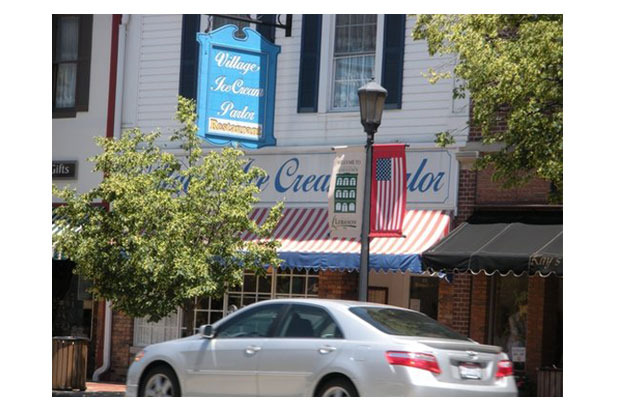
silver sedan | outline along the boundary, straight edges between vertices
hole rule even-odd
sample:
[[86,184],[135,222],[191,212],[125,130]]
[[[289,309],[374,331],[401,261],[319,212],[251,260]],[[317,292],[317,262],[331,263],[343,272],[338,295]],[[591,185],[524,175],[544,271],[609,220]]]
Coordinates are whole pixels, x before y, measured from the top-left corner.
[[396,307],[362,302],[315,299],[281,299],[261,302],[248,306],[213,324],[202,326],[199,333],[190,337],[148,346],[138,354],[128,370],[126,396],[517,396],[517,391],[513,375],[513,365],[499,347],[479,344],[453,331],[421,313]]

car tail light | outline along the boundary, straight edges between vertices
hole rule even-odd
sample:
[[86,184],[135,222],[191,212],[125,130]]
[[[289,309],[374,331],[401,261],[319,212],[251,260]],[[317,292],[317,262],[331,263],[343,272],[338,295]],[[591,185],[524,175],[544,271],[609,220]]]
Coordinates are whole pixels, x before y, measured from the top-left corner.
[[385,353],[387,361],[392,365],[400,365],[413,367],[421,369],[427,370],[433,373],[439,374],[442,372],[434,355],[426,353],[396,351],[389,351]]
[[513,374],[513,364],[511,361],[507,360],[500,360],[497,365],[497,369],[495,377],[497,378],[501,378],[514,375]]

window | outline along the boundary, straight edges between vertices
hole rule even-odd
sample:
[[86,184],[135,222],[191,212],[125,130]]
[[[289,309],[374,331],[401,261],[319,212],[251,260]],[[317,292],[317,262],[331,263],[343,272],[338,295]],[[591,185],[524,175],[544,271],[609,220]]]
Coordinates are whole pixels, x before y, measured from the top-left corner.
[[321,338],[325,339],[334,338],[342,338],[342,334],[333,319],[324,309],[307,305],[301,305],[293,304],[282,322],[282,326],[277,336],[281,337],[310,338]]
[[[245,27],[251,27],[250,23],[246,22],[218,16],[211,16],[211,30],[214,30],[225,25],[230,24],[236,25],[241,31]],[[234,14],[230,16],[247,18],[251,18],[251,15],[244,14]]]
[[332,97],[332,109],[349,109],[358,107],[358,99],[357,90],[375,76],[377,25],[377,15],[367,15],[355,14],[353,15],[336,15],[335,24],[335,40],[333,54],[334,85]]
[[195,334],[201,325],[212,324],[238,309],[242,308],[256,302],[272,299],[276,297],[281,298],[292,297],[309,298],[318,297],[318,272],[310,270],[284,270],[278,269],[275,284],[272,274],[257,277],[250,273],[245,274],[241,285],[230,288],[221,299],[207,296],[196,298],[185,306],[182,318],[181,334],[183,337]]
[[489,333],[490,343],[496,345],[501,346],[510,359],[514,361],[514,355],[518,352],[526,348],[528,277],[524,276],[519,277],[509,276],[503,277],[493,276],[491,280],[491,293],[490,298],[493,302],[493,310],[490,314],[490,329]]
[[276,297],[280,298],[297,297],[301,298],[318,297],[318,271],[314,270],[296,269],[279,269],[277,272],[276,283]]
[[234,307],[231,309],[239,309],[243,307],[259,301],[267,300],[272,298],[272,275],[260,276],[257,277],[253,274],[245,274],[242,285],[229,289],[226,308]]
[[53,15],[53,31],[52,35],[53,47],[52,107],[53,117],[75,117],[77,111],[88,111],[88,104],[90,73],[90,65],[92,30],[92,15]]
[[438,313],[439,287],[440,279],[436,277],[432,277],[410,276],[409,308],[421,312],[434,319],[437,319]]
[[450,329],[442,325],[425,315],[407,310],[378,308],[374,307],[351,307],[350,311],[382,332],[393,335],[429,337],[464,340],[469,340],[469,339]]
[[247,312],[223,324],[217,331],[217,338],[238,338],[261,337],[271,336],[275,322],[284,305],[282,304],[270,304]]
[[148,322],[146,318],[135,318],[134,329],[134,339],[133,344],[136,346],[144,346],[169,340],[180,338],[180,324],[181,312],[178,311],[156,322]]
[[181,332],[183,337],[192,335],[198,332],[199,327],[202,325],[212,324],[224,317],[226,313],[224,303],[225,298],[217,298],[206,296],[195,298],[194,301],[187,305],[187,309],[183,312],[183,316]]

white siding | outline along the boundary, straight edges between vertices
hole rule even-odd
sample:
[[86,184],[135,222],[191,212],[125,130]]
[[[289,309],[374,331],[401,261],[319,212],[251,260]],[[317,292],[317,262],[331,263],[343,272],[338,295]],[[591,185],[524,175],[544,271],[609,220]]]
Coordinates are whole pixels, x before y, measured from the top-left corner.
[[[127,74],[125,92],[123,127],[139,126],[145,130],[161,129],[165,141],[176,123],[173,119],[177,99],[179,75],[182,15],[139,15],[131,18],[127,51],[127,68],[138,70],[136,76]],[[376,136],[376,142],[390,142],[399,141],[427,147],[434,147],[435,134],[448,129],[459,129],[458,140],[465,141],[466,135],[465,125],[468,119],[467,102],[453,102],[452,96],[453,80],[445,78],[432,86],[422,75],[428,68],[443,69],[450,67],[452,59],[443,57],[430,58],[425,41],[414,41],[411,36],[415,18],[411,17],[407,19],[403,82],[402,109],[385,111],[382,124]],[[285,37],[282,29],[276,29],[276,43],[282,47],[278,60],[275,115],[275,135],[278,147],[289,146],[314,146],[352,144],[363,144],[364,136],[357,112],[297,113],[297,101],[302,15],[293,15],[292,37]],[[330,85],[330,79],[321,77],[320,81]],[[322,61],[328,62],[328,56],[321,55]]]
[[[52,160],[78,160],[77,180],[52,180],[60,186],[67,185],[76,188],[79,193],[83,193],[91,189],[102,180],[102,173],[91,173],[94,165],[86,160],[99,152],[99,147],[95,144],[94,136],[105,136],[106,130],[111,44],[110,45],[112,19],[111,15],[93,15],[91,60],[88,111],[78,112],[74,118],[57,118],[52,120]],[[54,203],[60,199],[53,198]]]

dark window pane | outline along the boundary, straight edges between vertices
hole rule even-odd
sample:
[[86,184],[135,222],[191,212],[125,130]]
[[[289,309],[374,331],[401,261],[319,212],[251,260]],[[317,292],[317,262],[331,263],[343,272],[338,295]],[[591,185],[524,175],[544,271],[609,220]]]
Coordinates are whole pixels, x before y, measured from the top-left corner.
[[206,311],[197,311],[195,315],[196,323],[196,328],[198,328],[202,325],[210,324],[209,323],[208,316],[208,312]]
[[464,340],[469,339],[448,328],[442,325],[425,315],[415,312],[406,310],[364,307],[351,307],[350,311],[381,331],[393,335],[429,337]]
[[211,312],[210,321],[211,325],[212,324],[219,320],[223,317],[223,313],[222,312],[214,311],[216,312]]
[[410,282],[410,297],[409,308],[423,313],[434,319],[437,319],[438,307],[439,278],[415,277],[411,277]]
[[305,288],[306,278],[304,277],[293,277],[292,288],[292,294],[304,294],[305,292]]
[[222,310],[223,308],[223,299],[221,298],[212,298],[211,301],[211,310]]
[[246,292],[255,292],[256,290],[256,279],[255,275],[246,275],[244,276],[244,280],[243,291]]
[[230,295],[229,297],[228,295],[228,311],[230,306],[234,305],[237,309],[241,308],[242,304],[241,305],[241,300],[240,296],[234,296]]
[[308,281],[308,285],[307,294],[310,295],[318,295],[319,278],[317,277],[309,277]]
[[271,293],[272,276],[267,276],[265,277],[261,277],[258,279],[259,291],[261,293]]
[[288,276],[277,276],[277,282],[276,289],[277,293],[289,294],[290,288],[290,277]]
[[256,302],[257,300],[255,296],[250,296],[244,295],[242,299],[242,306],[244,307]]

